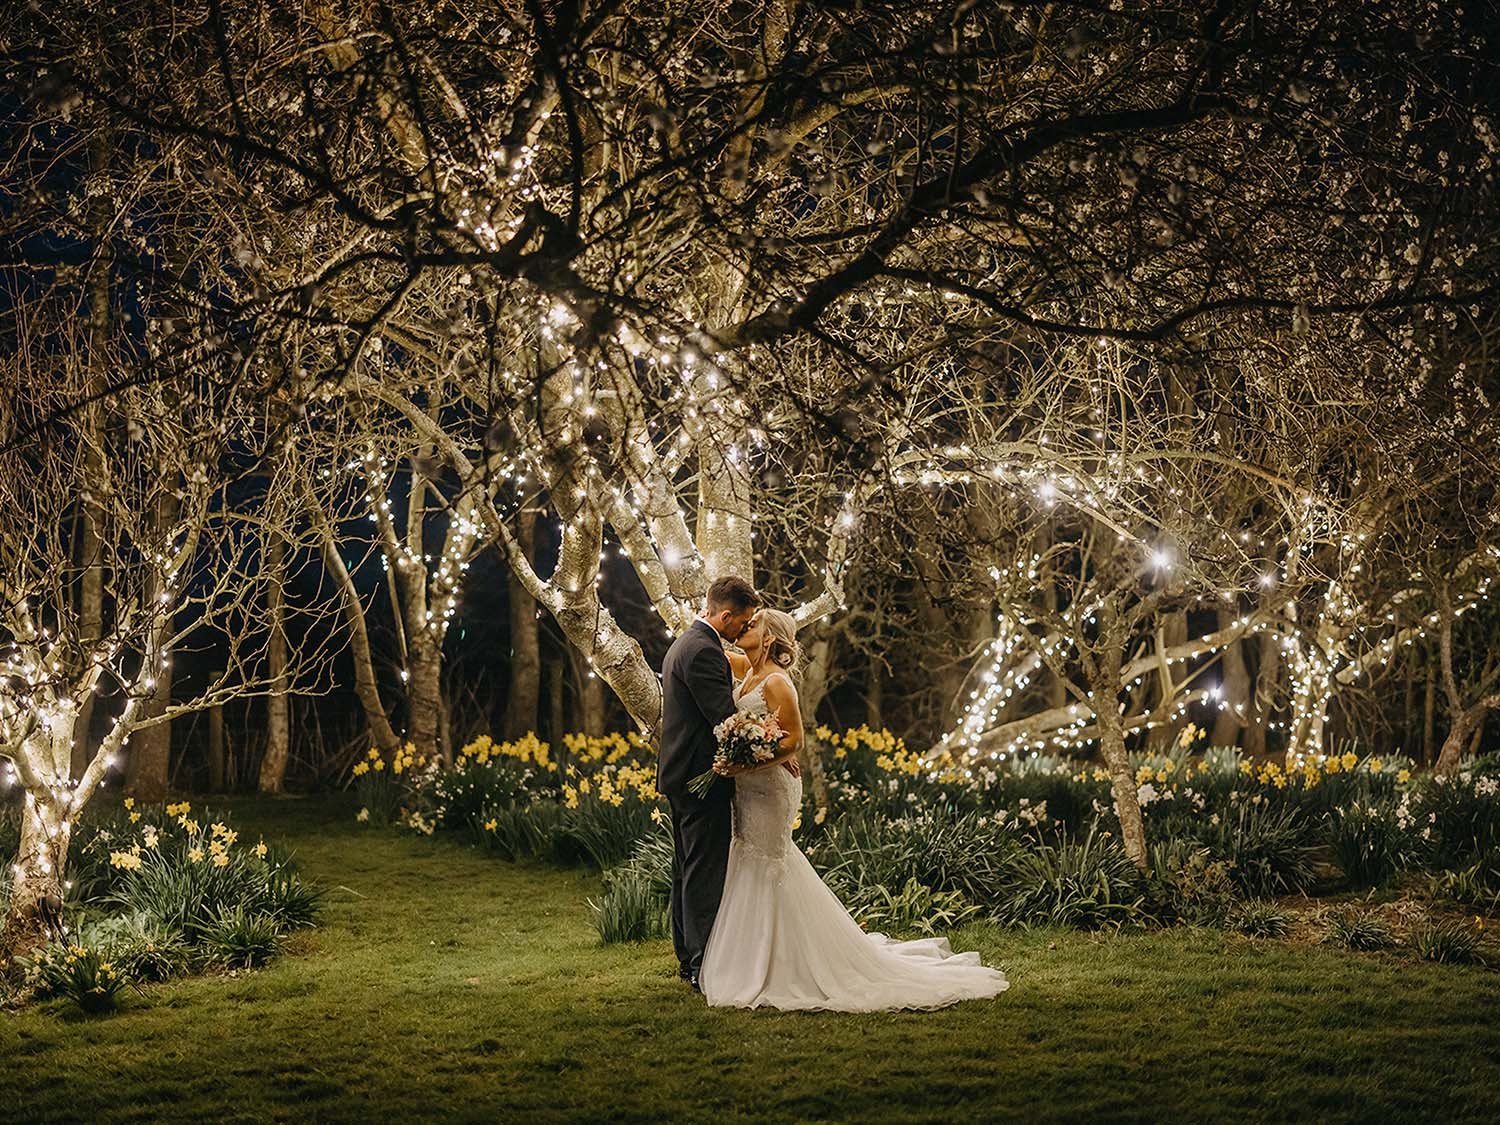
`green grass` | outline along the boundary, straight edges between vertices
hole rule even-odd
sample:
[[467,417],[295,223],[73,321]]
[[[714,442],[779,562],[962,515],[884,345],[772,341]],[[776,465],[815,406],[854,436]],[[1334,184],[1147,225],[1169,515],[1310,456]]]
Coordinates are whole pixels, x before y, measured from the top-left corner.
[[859,1016],[709,1010],[677,979],[669,941],[601,948],[584,903],[599,881],[582,873],[506,864],[444,842],[358,826],[345,804],[296,800],[237,804],[241,835],[288,840],[307,874],[331,888],[321,929],[296,935],[280,958],[261,971],[157,985],[110,1017],[84,1018],[55,1003],[0,1015],[0,1119],[8,1121],[505,1120],[1067,1120],[1490,1121],[1500,1111],[1500,973],[1187,929],[1118,936],[969,927],[955,935],[956,948],[977,948],[1013,980],[1004,997],[937,1012]]

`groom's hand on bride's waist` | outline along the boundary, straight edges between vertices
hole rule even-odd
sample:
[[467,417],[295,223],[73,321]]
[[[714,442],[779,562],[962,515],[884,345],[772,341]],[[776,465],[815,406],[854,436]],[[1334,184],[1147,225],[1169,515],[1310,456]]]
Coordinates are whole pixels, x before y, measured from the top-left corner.
[[783,763],[784,768],[795,777],[800,777],[801,773],[801,768],[799,760],[794,756]]

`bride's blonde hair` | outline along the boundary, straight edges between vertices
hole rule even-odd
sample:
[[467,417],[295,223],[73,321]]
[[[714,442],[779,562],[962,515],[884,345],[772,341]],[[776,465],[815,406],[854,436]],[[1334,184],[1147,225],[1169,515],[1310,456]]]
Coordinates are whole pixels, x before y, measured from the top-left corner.
[[760,617],[766,631],[767,656],[776,665],[791,675],[795,673],[801,660],[802,650],[796,638],[796,622],[789,613],[775,609],[765,608],[760,611]]

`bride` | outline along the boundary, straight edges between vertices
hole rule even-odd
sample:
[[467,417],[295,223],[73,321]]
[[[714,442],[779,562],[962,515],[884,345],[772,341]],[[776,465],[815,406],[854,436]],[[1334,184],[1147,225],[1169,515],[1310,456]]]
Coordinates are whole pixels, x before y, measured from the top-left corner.
[[801,805],[801,780],[781,766],[795,754],[803,739],[797,692],[790,677],[800,656],[792,617],[782,611],[762,609],[738,641],[745,655],[729,654],[736,678],[735,701],[740,710],[765,710],[775,714],[786,735],[778,759],[735,771],[732,837],[722,901],[707,943],[700,975],[701,987],[709,1005],[811,1010],[868,1011],[903,1008],[934,1009],[963,1000],[994,997],[1009,986],[1002,972],[982,965],[977,953],[953,954],[946,937],[897,942],[881,934],[863,932],[791,839],[791,828]]

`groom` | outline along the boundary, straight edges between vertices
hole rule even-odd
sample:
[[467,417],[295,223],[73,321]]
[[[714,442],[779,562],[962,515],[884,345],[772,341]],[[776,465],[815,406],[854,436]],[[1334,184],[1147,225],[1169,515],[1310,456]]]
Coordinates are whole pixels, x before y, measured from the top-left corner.
[[702,615],[669,648],[662,669],[663,706],[657,787],[671,806],[674,853],[671,904],[672,934],[681,977],[699,989],[698,975],[724,887],[731,835],[731,810],[734,786],[731,779],[718,779],[703,799],[693,796],[686,787],[689,780],[711,768],[716,751],[715,726],[736,711],[731,668],[722,643],[736,641],[748,626],[761,600],[747,581],[734,575],[716,579],[709,588]]

